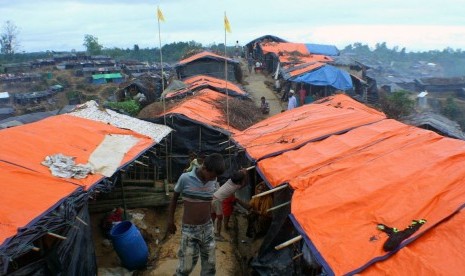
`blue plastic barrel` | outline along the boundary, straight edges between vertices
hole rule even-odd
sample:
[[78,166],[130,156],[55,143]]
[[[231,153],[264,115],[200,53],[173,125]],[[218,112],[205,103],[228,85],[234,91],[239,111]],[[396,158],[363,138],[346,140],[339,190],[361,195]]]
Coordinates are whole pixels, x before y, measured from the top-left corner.
[[133,270],[145,267],[147,263],[148,257],[148,248],[142,236],[137,228],[134,224],[129,221],[122,221],[114,226],[110,231],[110,235],[113,245],[113,246],[123,265],[123,266],[129,270]]

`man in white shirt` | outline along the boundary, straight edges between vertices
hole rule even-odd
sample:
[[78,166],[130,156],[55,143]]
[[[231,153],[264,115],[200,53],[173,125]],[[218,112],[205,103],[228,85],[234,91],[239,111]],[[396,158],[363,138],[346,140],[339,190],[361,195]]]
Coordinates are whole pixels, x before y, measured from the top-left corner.
[[291,89],[289,92],[289,95],[288,106],[287,110],[289,110],[293,109],[297,107],[297,103],[296,99],[294,95],[294,90]]

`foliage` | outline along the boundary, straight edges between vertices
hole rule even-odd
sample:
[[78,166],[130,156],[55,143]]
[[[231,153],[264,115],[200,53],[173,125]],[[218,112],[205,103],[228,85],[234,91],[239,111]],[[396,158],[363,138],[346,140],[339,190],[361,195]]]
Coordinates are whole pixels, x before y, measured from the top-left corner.
[[134,100],[128,100],[130,101],[118,102],[108,102],[107,105],[110,108],[118,111],[122,113],[128,114],[131,116],[137,116],[138,112],[139,112],[140,108],[139,104]]
[[414,105],[414,101],[411,99],[409,97],[408,91],[402,90],[397,92],[389,93],[380,93],[380,106],[382,110],[387,116],[388,118],[397,119],[401,118],[401,117],[409,115],[413,110]]
[[80,99],[81,97],[81,93],[78,91],[68,91],[67,93],[66,91],[66,96],[68,100],[76,99],[76,98]]
[[2,28],[2,32],[0,34],[0,39],[1,53],[3,54],[10,55],[14,54],[17,49],[20,47],[18,39],[19,33],[19,29],[13,22],[8,20],[4,24]]
[[92,55],[98,55],[102,54],[103,45],[102,47],[102,45],[98,43],[98,38],[92,35],[86,34],[84,38],[84,41],[83,46],[85,46],[88,53]]
[[454,99],[452,97],[448,97],[446,100],[445,106],[442,109],[442,114],[452,120],[458,119],[457,118],[460,114],[461,116],[461,111]]

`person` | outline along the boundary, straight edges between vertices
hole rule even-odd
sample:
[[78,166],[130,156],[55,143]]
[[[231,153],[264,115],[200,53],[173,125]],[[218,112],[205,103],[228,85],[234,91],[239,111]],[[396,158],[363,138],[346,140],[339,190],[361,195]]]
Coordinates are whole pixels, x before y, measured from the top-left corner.
[[190,152],[189,154],[189,158],[190,162],[189,167],[184,170],[184,172],[189,172],[201,166],[205,157],[205,156],[202,152],[197,158],[196,155],[194,152]]
[[303,106],[305,103],[306,93],[306,89],[305,91],[304,86],[302,83],[300,90],[299,89],[299,94],[300,106]]
[[289,92],[288,107],[287,111],[288,110],[289,110],[293,109],[297,107],[297,101],[294,95],[294,90],[291,89]]
[[262,96],[261,99],[261,107],[260,107],[262,114],[269,114],[270,110],[269,104],[266,100],[264,96]]
[[[269,228],[272,220],[271,212],[267,211],[273,206],[273,197],[271,193],[266,195],[252,198],[248,203],[246,207],[250,212],[248,216],[248,225],[246,233],[246,237],[253,238],[264,235]],[[265,183],[262,181],[256,185],[255,190],[255,195],[265,192],[267,189]]]
[[233,211],[234,207],[234,205],[237,200],[234,194],[233,194],[227,198],[222,202],[223,218],[223,222],[225,230],[228,231],[229,229],[229,221]]
[[257,60],[255,64],[255,72],[263,70],[262,69],[262,64],[261,62]]
[[250,54],[248,58],[248,68],[250,75],[252,72],[253,67],[254,63],[254,60],[251,54]]
[[169,205],[169,210],[167,224],[167,234],[174,234],[177,229],[174,220],[174,216],[178,199],[182,193],[184,207],[183,211],[181,231],[181,239],[178,254],[179,261],[175,275],[189,275],[192,271],[196,264],[200,253],[201,261],[201,275],[215,275],[216,271],[216,266],[214,229],[210,214],[211,204],[217,181],[217,177],[221,175],[225,170],[225,163],[223,158],[219,153],[214,153],[207,156],[201,166],[189,172],[183,173],[179,178],[174,188],[174,192]]
[[239,44],[238,40],[236,41],[235,50],[235,56],[239,58],[240,56],[240,50],[241,48]]
[[221,241],[225,240],[221,235],[222,224],[223,216],[223,200],[224,200],[232,195],[238,190],[245,186],[246,182],[247,171],[244,169],[236,171],[232,174],[231,178],[226,181],[213,195],[212,206],[212,212],[211,217],[214,224],[216,219],[216,231],[215,236],[216,240]]

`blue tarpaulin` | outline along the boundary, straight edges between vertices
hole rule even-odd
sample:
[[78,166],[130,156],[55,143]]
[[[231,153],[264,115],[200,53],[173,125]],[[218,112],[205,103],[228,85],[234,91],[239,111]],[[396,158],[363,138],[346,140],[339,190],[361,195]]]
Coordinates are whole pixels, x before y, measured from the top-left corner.
[[332,45],[314,44],[305,44],[306,47],[310,54],[318,54],[330,56],[339,56],[340,53],[336,46]]
[[345,91],[353,88],[352,80],[350,76],[347,72],[330,65],[325,65],[316,70],[303,74],[293,80],[295,82],[301,82],[319,86],[331,86],[337,89]]

